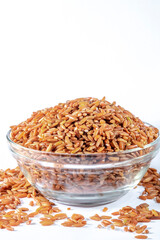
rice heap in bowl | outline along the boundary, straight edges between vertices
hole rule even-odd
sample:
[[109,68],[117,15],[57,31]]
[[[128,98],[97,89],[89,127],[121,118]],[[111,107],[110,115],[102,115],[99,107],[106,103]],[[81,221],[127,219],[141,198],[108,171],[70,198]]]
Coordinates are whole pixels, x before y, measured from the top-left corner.
[[68,204],[78,205],[96,205],[114,201],[125,194],[139,182],[148,168],[151,161],[157,152],[159,145],[159,134],[158,129],[150,125],[144,123],[138,118],[120,106],[116,106],[116,102],[110,103],[104,98],[100,100],[91,98],[81,98],[61,103],[54,107],[44,109],[33,113],[30,118],[16,126],[11,127],[10,137],[12,141],[9,141],[13,156],[15,157],[22,171],[31,184],[35,187],[46,197],[50,199],[55,199]]
[[30,118],[20,124],[11,127],[11,139],[16,143],[28,148],[42,151],[60,153],[78,154],[89,153],[103,153],[114,152],[131,149],[138,147],[142,148],[146,145],[154,141],[158,136],[158,130],[157,128],[145,125],[138,117],[136,117],[131,113],[115,103],[116,102],[111,103],[105,100],[105,97],[100,100],[96,98],[87,97],[89,98],[78,98],[74,100],[68,101],[65,103],[60,103],[54,107],[48,108],[34,112]]

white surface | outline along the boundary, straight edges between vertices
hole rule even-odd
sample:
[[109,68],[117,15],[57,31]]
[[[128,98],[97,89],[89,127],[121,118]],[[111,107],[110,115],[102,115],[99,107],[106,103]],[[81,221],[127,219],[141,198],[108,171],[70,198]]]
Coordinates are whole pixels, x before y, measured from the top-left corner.
[[[8,151],[5,137],[10,125],[16,124],[30,116],[32,111],[55,105],[56,103],[83,96],[90,96],[102,98],[104,95],[110,101],[114,101],[128,109],[143,120],[160,126],[159,88],[160,74],[159,68],[160,64],[160,1],[156,0],[113,1],[99,0],[83,0],[79,1],[63,0],[56,1],[14,0],[0,1],[0,107],[1,111],[0,120],[0,149],[1,153],[0,168],[14,167],[16,163]],[[103,229],[97,229],[90,225],[82,229],[71,229],[54,226],[42,228],[38,225],[19,227],[15,232],[0,231],[0,238],[9,239],[14,236],[15,239],[27,239],[32,237],[42,239],[46,238],[63,239],[115,239],[119,238],[132,239],[131,234]],[[110,211],[129,204],[134,206],[140,202],[137,198],[137,190],[134,190],[119,201],[109,205]],[[156,240],[160,239],[158,226],[160,222],[152,222],[151,227],[151,237]],[[73,208],[77,212],[83,213],[87,216],[98,212],[102,207],[88,209],[81,209]],[[160,170],[159,158],[152,163]],[[149,201],[150,205],[160,210],[154,201]]]

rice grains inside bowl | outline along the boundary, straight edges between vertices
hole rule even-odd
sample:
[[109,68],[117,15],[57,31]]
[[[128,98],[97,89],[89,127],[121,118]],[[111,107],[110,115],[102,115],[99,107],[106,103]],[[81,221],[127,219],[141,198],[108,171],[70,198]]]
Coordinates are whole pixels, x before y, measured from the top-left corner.
[[44,109],[33,113],[30,118],[16,126],[12,126],[8,136],[10,148],[20,167],[24,174],[31,183],[47,197],[52,199],[56,199],[66,203],[77,205],[96,205],[116,200],[136,185],[142,178],[149,166],[150,161],[154,158],[159,148],[159,133],[158,129],[148,124],[145,124],[131,113],[115,103],[111,103],[103,99],[99,100],[95,98],[80,98],[62,103],[54,107]]

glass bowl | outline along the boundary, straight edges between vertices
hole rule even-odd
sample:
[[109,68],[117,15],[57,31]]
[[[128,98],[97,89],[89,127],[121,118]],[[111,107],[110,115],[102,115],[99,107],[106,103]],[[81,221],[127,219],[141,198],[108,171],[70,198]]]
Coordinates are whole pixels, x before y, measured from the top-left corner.
[[40,151],[27,148],[13,142],[10,138],[10,130],[7,134],[7,139],[9,144],[9,148],[13,156],[17,161],[20,168],[24,175],[31,184],[47,198],[51,201],[55,201],[56,200],[64,204],[83,206],[94,206],[109,203],[115,201],[124,195],[136,186],[142,178],[149,167],[151,160],[157,155],[160,145],[160,136],[153,142],[147,145],[143,148],[136,148],[124,151],[109,153],[76,154],[64,154]]

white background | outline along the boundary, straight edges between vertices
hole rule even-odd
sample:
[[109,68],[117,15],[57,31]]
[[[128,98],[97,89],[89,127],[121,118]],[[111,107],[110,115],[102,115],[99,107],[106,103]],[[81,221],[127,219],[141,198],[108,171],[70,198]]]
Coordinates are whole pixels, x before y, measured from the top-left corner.
[[[16,163],[9,153],[5,137],[10,125],[17,124],[29,117],[32,112],[47,107],[54,106],[56,103],[79,97],[86,97],[90,96],[101,98],[105,95],[107,100],[116,102],[126,108],[145,121],[160,126],[160,109],[159,92],[160,70],[160,0],[130,0],[126,1],[86,0],[65,1],[58,0],[46,1],[22,0],[6,1],[0,0],[0,117],[0,149],[1,153],[0,168],[14,167]],[[121,237],[128,239],[132,239],[131,235],[118,231],[100,230],[90,226],[83,229],[68,229],[57,226],[46,228],[40,228],[38,224],[31,227],[22,227],[13,233],[0,230],[0,237],[7,239],[13,236],[18,239],[27,239],[33,235],[38,238],[71,239],[116,239]],[[128,204],[132,205],[136,204],[137,194],[130,193],[124,199],[109,206],[113,209]],[[160,239],[158,232],[158,223],[153,223],[151,232],[154,239]],[[94,213],[101,207],[88,210],[78,209],[83,213]],[[159,158],[152,163],[160,170]]]

